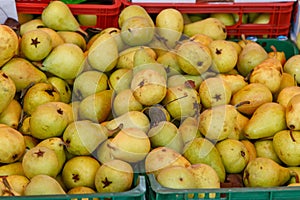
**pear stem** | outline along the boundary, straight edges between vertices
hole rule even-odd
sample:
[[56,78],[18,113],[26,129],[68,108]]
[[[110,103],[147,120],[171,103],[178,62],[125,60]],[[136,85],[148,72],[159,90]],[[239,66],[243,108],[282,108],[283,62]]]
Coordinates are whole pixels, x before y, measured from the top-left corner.
[[250,101],[246,100],[248,101],[243,101],[238,103],[233,106],[236,108],[237,108],[241,106],[246,104],[250,104]]

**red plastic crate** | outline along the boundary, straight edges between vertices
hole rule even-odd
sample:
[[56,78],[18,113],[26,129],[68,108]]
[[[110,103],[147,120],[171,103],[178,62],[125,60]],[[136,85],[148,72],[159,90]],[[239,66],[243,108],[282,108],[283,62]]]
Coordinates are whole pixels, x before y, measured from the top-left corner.
[[[293,12],[294,2],[260,3],[235,3],[231,2],[225,3],[205,3],[201,2],[195,3],[133,3],[127,0],[121,0],[123,8],[134,4],[140,5],[146,9],[148,13],[153,14],[158,14],[162,10],[166,8],[174,8],[178,10],[183,13],[193,14],[198,13],[204,14],[217,13],[235,13],[239,15],[239,21],[235,25],[231,26],[227,26],[227,30],[228,36],[239,37],[243,34],[246,36],[251,36],[262,37],[266,35],[268,38],[272,38],[283,35],[284,36],[288,36],[290,30]],[[270,20],[268,24],[242,24],[241,16],[245,13],[270,13]]]
[[[119,0],[114,0],[112,4],[106,5],[108,4],[67,4],[71,10],[71,12],[75,15],[81,14],[85,14],[96,15],[97,17],[97,22],[96,26],[91,27],[94,28],[100,28],[102,29],[110,27],[118,27],[118,19],[122,4]],[[49,0],[40,0],[41,3],[38,2],[39,0],[34,1],[30,0],[17,0],[16,3],[17,12],[19,13],[34,14],[41,14],[43,10],[48,4],[46,1],[51,1]],[[85,28],[89,28],[87,27],[82,27]]]

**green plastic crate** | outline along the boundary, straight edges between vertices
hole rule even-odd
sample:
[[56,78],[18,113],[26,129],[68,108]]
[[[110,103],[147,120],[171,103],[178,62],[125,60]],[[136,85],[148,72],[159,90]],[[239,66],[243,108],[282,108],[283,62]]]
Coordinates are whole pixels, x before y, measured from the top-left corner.
[[125,192],[111,193],[105,193],[85,194],[76,194],[58,195],[28,196],[20,196],[0,197],[1,200],[146,200],[146,180],[145,176],[140,175],[135,177],[138,177],[134,179],[134,183],[132,183],[136,186],[134,187],[130,190]]
[[[300,186],[289,187],[285,186],[280,187],[252,188],[245,188],[247,187],[239,188],[231,188],[209,189],[173,189],[162,187],[156,180],[153,174],[149,174],[147,179],[148,179],[150,185],[148,195],[148,200],[185,200],[200,199],[223,200],[295,200],[300,199]],[[212,193],[215,193],[215,197],[209,196]]]

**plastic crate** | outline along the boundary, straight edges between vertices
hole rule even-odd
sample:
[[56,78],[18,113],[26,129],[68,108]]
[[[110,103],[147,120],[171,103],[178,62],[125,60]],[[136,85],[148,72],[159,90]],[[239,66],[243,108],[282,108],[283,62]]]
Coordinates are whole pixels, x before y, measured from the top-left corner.
[[[150,174],[147,176],[151,187],[148,195],[148,200],[177,200],[200,199],[208,199],[231,200],[291,200],[300,199],[300,186],[294,187],[289,187],[285,186],[279,187],[251,188],[247,187],[233,188],[208,189],[172,189],[161,186],[156,180],[153,174]],[[214,196],[210,196],[210,194],[214,194]]]
[[[254,3],[235,3],[231,2],[217,3],[210,2],[204,3],[205,2],[191,3],[133,3],[129,0],[121,0],[123,7],[135,4],[140,5],[146,9],[148,13],[153,14],[158,14],[162,10],[166,8],[174,8],[178,10],[182,13],[193,14],[198,13],[202,14],[219,13],[234,13],[239,15],[239,21],[235,25],[226,27],[227,29],[228,36],[239,37],[243,34],[247,36],[255,36],[262,37],[267,35],[268,38],[273,38],[281,35],[288,36],[290,31],[292,16],[293,6],[295,2]],[[243,24],[241,15],[247,13],[270,13],[270,20],[268,24]]]
[[134,183],[135,187],[128,191],[123,192],[111,193],[105,193],[83,194],[76,194],[58,195],[28,196],[17,196],[1,197],[0,199],[7,200],[146,200],[146,177],[144,176],[138,175],[140,176],[135,176]]
[[[86,3],[78,4],[67,4],[71,10],[71,11],[74,15],[83,14],[92,15],[96,15],[97,17],[97,21],[96,26],[90,27],[93,28],[100,28],[102,29],[110,27],[118,27],[118,19],[121,8],[122,3],[118,0],[114,0],[112,4],[90,4]],[[44,8],[49,4],[46,2],[50,0],[40,0],[41,3],[38,2],[39,0],[34,1],[30,0],[23,0],[19,1],[17,0],[16,3],[17,12],[20,13],[30,14],[34,14],[38,15],[42,13]],[[33,3],[28,3],[30,2],[35,2]],[[89,27],[85,27],[83,28],[87,28]]]

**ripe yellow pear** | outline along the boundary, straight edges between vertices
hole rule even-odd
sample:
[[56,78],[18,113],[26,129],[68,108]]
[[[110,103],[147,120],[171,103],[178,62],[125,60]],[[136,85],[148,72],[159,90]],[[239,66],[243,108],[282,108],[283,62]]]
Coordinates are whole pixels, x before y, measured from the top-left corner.
[[17,35],[14,31],[13,29],[6,25],[2,25],[1,23],[0,28],[0,32],[1,38],[0,36],[1,41],[7,41],[2,43],[1,42],[0,51],[1,49],[0,62],[0,67],[1,67],[15,55],[16,55],[19,48],[19,40]]

